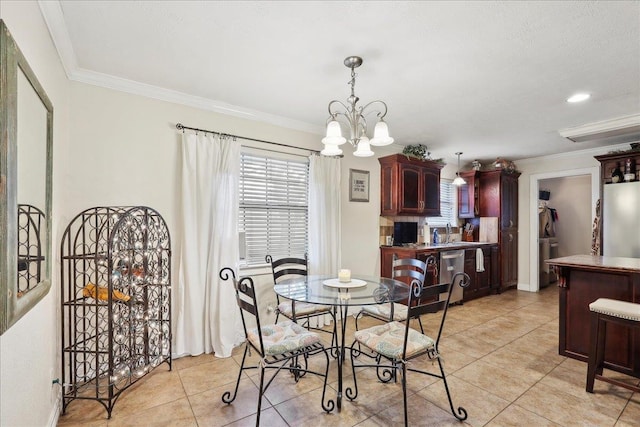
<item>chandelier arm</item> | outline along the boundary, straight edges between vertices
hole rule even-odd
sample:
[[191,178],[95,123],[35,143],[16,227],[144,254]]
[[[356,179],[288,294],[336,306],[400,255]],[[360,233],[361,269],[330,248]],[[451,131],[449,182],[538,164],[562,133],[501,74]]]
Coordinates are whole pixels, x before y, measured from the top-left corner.
[[378,117],[381,119],[385,117],[387,113],[387,107],[386,103],[380,100],[374,100],[361,107],[360,110],[362,114],[360,115],[368,114],[371,112],[365,112],[366,109],[373,104],[379,103],[380,104],[384,107],[384,111],[383,112],[377,111],[373,111],[376,112]]
[[[332,117],[338,114],[341,114],[346,115],[346,113],[350,111],[349,107],[342,102],[338,100],[332,100],[328,105],[328,111],[330,115]],[[331,109],[334,104],[337,104],[341,106],[345,111],[346,112],[337,112],[339,111],[333,112]]]

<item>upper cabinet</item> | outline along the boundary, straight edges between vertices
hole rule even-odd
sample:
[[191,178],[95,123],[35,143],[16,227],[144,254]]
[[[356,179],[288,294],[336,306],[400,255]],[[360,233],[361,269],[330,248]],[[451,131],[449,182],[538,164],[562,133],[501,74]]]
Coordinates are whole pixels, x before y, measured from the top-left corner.
[[431,216],[440,216],[440,171],[444,165],[433,161],[411,159],[401,153],[380,158],[381,170],[381,215],[393,216],[398,215]]
[[478,217],[480,205],[479,200],[479,172],[472,170],[473,171],[461,172],[459,174],[465,181],[467,183],[458,187],[458,218],[471,218]]
[[479,216],[484,217],[498,217],[499,219],[501,228],[517,228],[518,224],[518,178],[521,173],[511,173],[504,171],[496,170],[498,171],[486,171],[480,172],[479,201],[480,205],[479,210]]

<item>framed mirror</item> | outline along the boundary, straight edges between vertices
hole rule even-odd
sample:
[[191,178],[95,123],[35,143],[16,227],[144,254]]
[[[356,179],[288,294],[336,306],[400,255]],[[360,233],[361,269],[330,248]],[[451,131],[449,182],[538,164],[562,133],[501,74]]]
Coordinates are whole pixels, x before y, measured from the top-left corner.
[[4,21],[0,20],[0,334],[2,334],[40,301],[50,291],[52,257],[51,238],[53,106],[7,28]]

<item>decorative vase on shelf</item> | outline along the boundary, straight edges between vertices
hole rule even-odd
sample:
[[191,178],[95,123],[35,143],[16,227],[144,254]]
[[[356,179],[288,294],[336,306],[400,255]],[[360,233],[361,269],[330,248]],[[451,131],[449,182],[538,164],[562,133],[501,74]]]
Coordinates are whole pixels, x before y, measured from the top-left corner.
[[624,176],[620,168],[617,164],[612,173],[611,178],[612,183],[618,183],[624,181]]

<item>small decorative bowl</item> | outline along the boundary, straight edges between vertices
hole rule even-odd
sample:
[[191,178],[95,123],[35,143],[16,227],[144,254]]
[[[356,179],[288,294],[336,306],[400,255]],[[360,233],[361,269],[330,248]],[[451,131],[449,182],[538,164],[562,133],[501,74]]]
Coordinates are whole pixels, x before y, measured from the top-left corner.
[[627,173],[629,174],[625,174],[624,177],[625,181],[628,182],[633,181],[635,178],[635,174],[631,173]]

